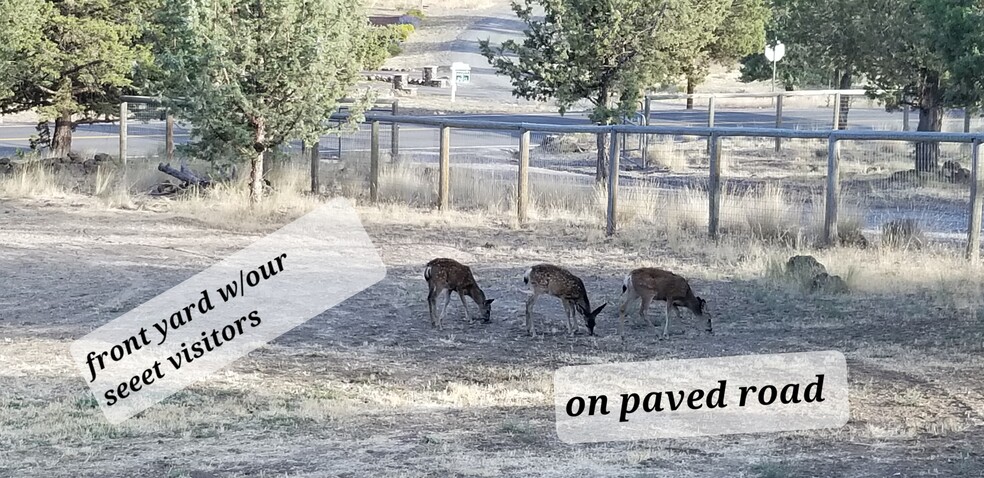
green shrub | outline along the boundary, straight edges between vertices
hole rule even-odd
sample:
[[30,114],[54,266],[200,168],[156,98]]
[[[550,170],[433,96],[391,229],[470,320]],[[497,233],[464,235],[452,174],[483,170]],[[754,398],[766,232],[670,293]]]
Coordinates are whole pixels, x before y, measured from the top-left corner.
[[406,13],[406,15],[415,17],[421,20],[425,18],[425,14],[424,13],[421,9],[417,8],[410,8]]
[[378,69],[387,58],[397,55],[402,52],[400,43],[406,40],[415,30],[413,25],[408,24],[373,27],[368,30],[368,36],[363,40],[361,56],[364,69]]

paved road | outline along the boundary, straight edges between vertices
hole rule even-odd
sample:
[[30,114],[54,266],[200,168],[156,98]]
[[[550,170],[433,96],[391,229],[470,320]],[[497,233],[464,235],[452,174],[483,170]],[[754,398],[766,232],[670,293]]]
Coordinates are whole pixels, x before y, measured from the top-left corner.
[[[80,126],[74,134],[73,149],[86,153],[104,152],[114,154],[118,152],[118,124],[108,124]],[[161,155],[164,145],[164,126],[162,122],[139,123],[131,122],[129,126],[128,145],[129,157],[152,157]],[[744,108],[740,109],[718,109],[714,124],[722,126],[775,127],[774,111],[765,109]],[[516,134],[504,132],[462,131],[454,130],[451,147],[465,149],[513,147]],[[707,124],[707,112],[702,110],[685,110],[682,106],[659,105],[651,114],[651,124],[658,125],[703,126]],[[458,118],[535,123],[570,124],[587,124],[588,120],[584,114],[570,114],[562,117],[556,114],[505,114],[499,115],[478,114],[449,116]],[[883,109],[852,109],[849,118],[851,128],[901,130],[902,121],[900,113],[886,113]],[[797,129],[825,129],[830,127],[832,113],[830,109],[788,109],[784,112],[783,127]],[[18,150],[28,150],[30,137],[35,134],[34,124],[0,124],[0,156],[14,156]],[[401,129],[401,149],[408,151],[438,150],[438,129],[413,125],[404,125]],[[360,132],[342,139],[343,150],[368,149],[368,130],[364,128]],[[181,144],[190,140],[187,128],[177,125],[175,142]],[[962,118],[951,118],[947,124],[947,131],[962,131]],[[322,139],[323,148],[337,148],[338,138],[327,136]],[[388,142],[388,127],[384,125],[384,143]]]

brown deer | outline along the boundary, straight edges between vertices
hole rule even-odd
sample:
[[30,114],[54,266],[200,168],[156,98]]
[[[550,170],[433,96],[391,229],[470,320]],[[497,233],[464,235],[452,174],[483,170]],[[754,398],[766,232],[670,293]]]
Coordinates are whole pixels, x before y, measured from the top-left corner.
[[[432,324],[440,330],[451,296],[452,292],[457,292],[463,306],[466,319],[471,320],[464,296],[470,297],[478,306],[480,318],[487,323],[491,321],[491,304],[495,299],[487,299],[484,293],[475,280],[470,268],[452,259],[444,258],[436,258],[427,263],[424,272],[424,277],[428,284],[429,292],[427,297]],[[448,291],[440,315],[436,314],[436,299],[444,290]]]
[[624,332],[625,312],[628,304],[636,299],[642,299],[638,316],[648,323],[652,323],[645,316],[650,303],[654,300],[666,301],[666,312],[662,337],[667,339],[670,310],[675,311],[678,319],[683,319],[677,306],[684,306],[697,316],[707,316],[707,331],[713,334],[711,316],[705,309],[706,301],[695,295],[686,279],[669,271],[655,268],[640,268],[632,271],[625,277],[622,289],[622,299],[619,311],[619,334],[624,341]]
[[581,279],[564,269],[554,265],[546,264],[539,264],[530,268],[524,275],[524,283],[531,285],[532,293],[526,304],[526,323],[529,335],[535,336],[532,318],[532,309],[538,297],[543,294],[547,294],[559,298],[563,303],[567,316],[567,326],[568,334],[573,335],[579,328],[575,320],[575,313],[581,313],[585,320],[589,335],[593,335],[597,316],[607,304],[604,304],[592,311],[585,287]]

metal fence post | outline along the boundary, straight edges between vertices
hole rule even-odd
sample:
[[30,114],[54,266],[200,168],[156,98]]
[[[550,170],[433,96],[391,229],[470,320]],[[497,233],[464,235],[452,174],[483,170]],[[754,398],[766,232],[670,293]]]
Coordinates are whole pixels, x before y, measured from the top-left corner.
[[618,135],[614,128],[612,128],[610,138],[610,166],[608,190],[607,218],[606,235],[611,237],[615,234],[617,226],[617,207],[619,176],[619,166],[620,158],[618,144]]
[[[776,106],[775,129],[781,129],[783,120],[783,108],[784,96],[779,94],[776,98]],[[779,153],[781,150],[781,146],[782,140],[778,135],[775,139],[775,152]]]
[[[709,97],[708,106],[708,127],[713,129],[715,121],[715,98],[713,95]],[[711,150],[711,139],[712,138],[708,137],[707,150],[709,153]]]
[[840,152],[840,144],[838,139],[833,132],[829,138],[828,151],[828,163],[825,212],[824,229],[824,243],[829,246],[837,245],[838,240],[838,210],[840,194],[839,168]]
[[709,143],[711,146],[709,158],[709,169],[708,192],[709,206],[708,229],[708,234],[711,239],[717,239],[719,231],[721,196],[721,141],[720,136],[716,133],[712,133],[709,138]]
[[834,98],[834,104],[833,123],[832,130],[839,130],[839,125],[841,110],[840,112],[841,93],[835,93]]
[[440,164],[438,197],[439,201],[439,210],[444,211],[449,210],[450,174],[450,127],[446,126],[441,126],[440,135]]
[[528,215],[528,203],[529,199],[528,182],[529,159],[530,147],[530,139],[531,133],[527,130],[522,130],[520,135],[519,158],[519,173],[517,192],[517,215],[520,223],[527,221]]
[[379,133],[380,121],[371,121],[370,173],[370,199],[372,203],[378,202],[379,176],[380,175],[379,168],[380,155],[379,146]]
[[903,117],[903,131],[910,131],[910,105],[902,105]]
[[975,263],[979,260],[980,250],[980,235],[982,223],[982,207],[984,203],[982,183],[982,174],[980,168],[980,153],[981,139],[976,139],[972,145],[971,170],[970,214],[968,232],[967,258]]
[[[398,122],[394,121],[391,124],[391,161],[398,161],[399,159],[400,127]],[[399,114],[399,100],[394,100],[392,106],[392,115],[395,116]]]
[[128,118],[128,102],[121,102],[120,107],[119,147],[119,156],[123,166],[126,167],[127,163],[127,152]]

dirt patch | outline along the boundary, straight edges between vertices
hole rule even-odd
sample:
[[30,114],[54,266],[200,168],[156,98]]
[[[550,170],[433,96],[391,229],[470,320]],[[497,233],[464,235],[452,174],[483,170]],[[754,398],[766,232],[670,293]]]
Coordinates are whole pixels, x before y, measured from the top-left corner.
[[[0,263],[4,264],[0,317],[0,476],[47,476],[511,476],[979,476],[984,469],[984,459],[976,446],[983,438],[984,398],[980,296],[960,296],[933,278],[906,291],[862,292],[848,296],[810,295],[776,282],[747,247],[740,256],[713,244],[681,244],[650,236],[646,241],[606,240],[579,225],[547,223],[523,230],[480,218],[367,208],[359,209],[388,267],[387,279],[230,366],[207,384],[195,386],[119,426],[108,426],[67,356],[67,344],[277,228],[273,224],[248,233],[217,229],[164,212],[108,210],[79,199],[0,202]],[[835,349],[849,358],[852,419],[842,430],[572,446],[560,443],[552,426],[552,371],[563,365]],[[633,267],[657,264],[685,275],[716,315],[716,335],[703,334],[698,320],[673,321],[670,340],[658,341],[655,327],[631,321],[624,347],[615,334],[617,317],[606,311],[599,319],[598,338],[565,335],[560,301],[541,300],[534,315],[545,335],[532,339],[524,333],[522,273],[530,264],[545,261],[561,263],[583,278],[592,302],[617,301],[624,272]],[[448,256],[469,263],[493,304],[491,325],[465,321],[458,303],[452,301],[443,333],[430,328],[422,266],[434,256]],[[854,252],[857,264],[880,260],[874,253]],[[821,256],[830,269],[839,273],[845,265]],[[776,257],[789,258],[790,250],[776,250]]]

